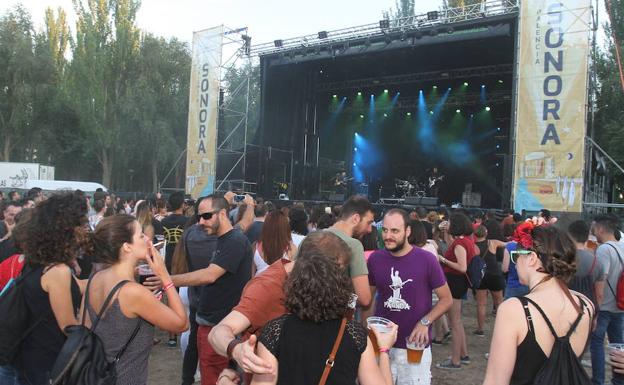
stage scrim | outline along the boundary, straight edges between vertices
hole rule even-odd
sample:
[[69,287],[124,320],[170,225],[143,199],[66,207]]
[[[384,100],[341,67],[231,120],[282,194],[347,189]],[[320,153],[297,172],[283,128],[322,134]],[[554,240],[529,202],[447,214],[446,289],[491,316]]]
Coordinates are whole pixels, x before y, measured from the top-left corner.
[[554,211],[581,212],[583,195],[584,139],[586,132],[586,120],[588,61],[590,49],[589,41],[591,12],[589,0],[569,0],[563,1],[541,0],[525,0],[521,2],[517,92],[516,135],[513,201],[515,210],[538,210],[544,207]]
[[216,147],[220,74],[221,54],[224,26],[220,26],[194,33],[192,50],[193,54],[190,83],[186,176],[186,193],[195,198],[213,193],[215,186],[216,160]]

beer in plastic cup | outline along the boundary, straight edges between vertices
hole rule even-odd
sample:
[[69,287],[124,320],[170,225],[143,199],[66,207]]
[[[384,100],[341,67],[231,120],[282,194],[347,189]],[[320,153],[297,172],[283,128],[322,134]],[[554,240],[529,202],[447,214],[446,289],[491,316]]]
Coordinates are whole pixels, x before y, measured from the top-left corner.
[[369,329],[369,337],[373,345],[374,351],[377,356],[379,353],[379,348],[378,344],[377,339],[373,331],[373,329],[377,330],[380,333],[386,333],[391,330],[389,326],[391,321],[385,318],[381,317],[372,316],[367,318],[367,325]]
[[409,341],[409,337],[406,337],[405,342],[406,340],[407,358],[408,363],[420,363],[422,358],[423,352],[427,345],[423,345],[412,342]]

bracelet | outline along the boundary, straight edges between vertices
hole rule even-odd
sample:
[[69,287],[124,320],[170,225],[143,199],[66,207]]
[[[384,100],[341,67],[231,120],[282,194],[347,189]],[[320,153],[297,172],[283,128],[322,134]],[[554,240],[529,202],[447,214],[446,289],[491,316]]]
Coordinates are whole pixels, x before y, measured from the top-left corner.
[[379,352],[382,353],[389,353],[390,349],[386,348],[379,348]]
[[235,347],[242,342],[239,338],[233,338],[229,343],[226,350],[226,354],[228,359],[231,360],[233,359],[232,355]]
[[166,285],[164,285],[163,290],[163,292],[165,292],[170,289],[175,287],[174,283],[172,282],[171,282]]

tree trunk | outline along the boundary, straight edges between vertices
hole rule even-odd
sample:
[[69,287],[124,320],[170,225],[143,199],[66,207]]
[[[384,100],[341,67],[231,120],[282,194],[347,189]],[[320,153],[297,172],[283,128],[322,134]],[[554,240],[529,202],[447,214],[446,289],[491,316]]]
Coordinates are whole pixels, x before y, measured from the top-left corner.
[[113,160],[111,155],[109,155],[108,150],[102,149],[102,183],[106,188],[111,188],[112,177],[113,165]]
[[156,161],[153,161],[151,167],[152,165],[152,192],[156,193],[157,191],[158,193],[158,165]]
[[7,134],[4,139],[3,154],[3,161],[8,162],[10,161],[10,153],[11,139],[11,135]]

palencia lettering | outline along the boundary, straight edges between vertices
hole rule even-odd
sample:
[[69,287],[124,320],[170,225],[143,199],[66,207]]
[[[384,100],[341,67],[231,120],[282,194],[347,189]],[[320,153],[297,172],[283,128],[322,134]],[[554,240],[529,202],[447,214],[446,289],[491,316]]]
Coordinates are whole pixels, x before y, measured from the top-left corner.
[[206,131],[208,116],[209,87],[209,65],[205,62],[202,67],[201,75],[200,92],[199,126],[198,137],[198,143],[197,154],[206,154],[205,141],[206,135]]
[[548,23],[549,27],[546,32],[543,41],[546,48],[544,51],[544,72],[543,91],[544,95],[543,108],[543,121],[548,123],[540,145],[544,145],[551,141],[558,145],[561,144],[557,129],[556,122],[560,120],[559,112],[561,108],[561,102],[560,98],[563,88],[563,81],[561,76],[564,66],[564,53],[562,48],[564,40],[564,33],[561,27],[563,19],[562,4],[560,1],[549,2],[547,10]]

